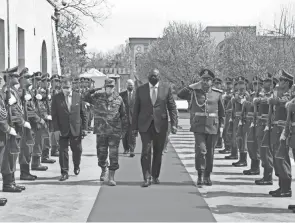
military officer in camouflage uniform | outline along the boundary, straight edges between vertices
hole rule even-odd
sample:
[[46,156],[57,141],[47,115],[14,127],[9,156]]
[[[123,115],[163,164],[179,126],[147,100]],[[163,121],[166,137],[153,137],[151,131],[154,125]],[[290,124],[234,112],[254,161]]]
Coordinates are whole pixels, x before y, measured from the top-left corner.
[[116,184],[114,177],[115,171],[119,169],[118,156],[118,149],[121,138],[123,138],[126,133],[128,125],[127,116],[125,109],[124,103],[121,97],[114,90],[115,85],[115,81],[112,79],[106,78],[104,87],[106,92],[92,92],[95,90],[90,90],[86,95],[84,100],[89,103],[93,105],[94,109],[94,129],[93,133],[96,134],[96,140],[98,161],[98,165],[101,167],[102,171],[100,179],[102,181],[106,181],[107,165],[108,151],[110,152],[109,156],[110,164],[108,168],[109,170],[109,186],[115,186]]
[[223,131],[225,113],[222,98],[222,91],[212,87],[212,81],[215,76],[212,71],[205,69],[200,72],[201,81],[183,89],[178,93],[178,97],[184,100],[191,100],[190,108],[191,120],[191,126],[190,131],[194,132],[195,140],[195,167],[198,172],[198,178],[197,185],[206,185],[211,186],[212,184],[210,177],[213,167],[213,163],[214,151],[218,135],[217,135],[219,127],[220,129],[221,136]]

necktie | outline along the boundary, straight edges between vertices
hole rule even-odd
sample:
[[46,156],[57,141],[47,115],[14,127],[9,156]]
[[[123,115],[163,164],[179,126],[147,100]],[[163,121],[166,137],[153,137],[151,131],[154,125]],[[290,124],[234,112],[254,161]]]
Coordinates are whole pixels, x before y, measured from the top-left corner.
[[130,105],[131,99],[131,92],[128,92],[128,102]]
[[156,87],[153,87],[152,94],[152,104],[154,105],[156,101],[157,97],[156,92]]
[[70,111],[71,105],[71,100],[70,95],[66,95],[65,97],[68,108],[69,112]]

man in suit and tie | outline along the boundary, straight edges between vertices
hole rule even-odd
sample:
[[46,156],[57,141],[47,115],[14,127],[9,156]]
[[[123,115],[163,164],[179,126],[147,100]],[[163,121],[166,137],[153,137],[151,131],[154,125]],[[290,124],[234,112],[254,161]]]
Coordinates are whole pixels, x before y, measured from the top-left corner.
[[80,171],[80,165],[82,150],[81,140],[82,138],[81,136],[85,134],[86,124],[86,116],[85,111],[82,107],[82,102],[80,94],[72,91],[72,82],[70,78],[65,78],[62,83],[62,91],[59,93],[53,96],[52,101],[52,112],[51,110],[54,131],[60,131],[60,137],[59,144],[60,148],[59,157],[59,161],[61,169],[61,176],[60,181],[64,181],[68,179],[69,163],[68,146],[70,141],[70,146],[73,154],[74,172],[77,176]]
[[[149,74],[148,78],[149,82],[138,87],[136,93],[133,113],[132,126],[133,132],[136,136],[140,132],[142,143],[142,147],[141,162],[144,181],[142,185],[144,187],[148,187],[151,183],[151,177],[154,184],[159,184],[159,178],[162,160],[162,156],[168,128],[168,120],[167,109],[169,114],[171,122],[171,131],[174,135],[177,130],[177,116],[176,105],[171,92],[171,87],[167,84],[160,82],[160,73],[158,69],[152,69]],[[152,166],[151,164],[151,142],[153,142],[153,155]]]
[[128,81],[127,79],[127,90],[120,93],[120,95],[122,98],[125,105],[126,112],[128,121],[128,129],[122,141],[124,149],[124,154],[127,154],[129,151],[130,153],[130,157],[134,157],[135,156],[134,151],[136,144],[136,137],[131,128],[133,111],[134,103],[135,99],[134,84],[133,80],[129,79]]

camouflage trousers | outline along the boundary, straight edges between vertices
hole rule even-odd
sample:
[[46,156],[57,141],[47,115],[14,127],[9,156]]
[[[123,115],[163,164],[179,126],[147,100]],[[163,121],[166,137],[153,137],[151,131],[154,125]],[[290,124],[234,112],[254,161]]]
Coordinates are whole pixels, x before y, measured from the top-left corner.
[[118,169],[119,169],[118,156],[119,158],[119,146],[121,138],[119,135],[110,134],[98,135],[97,133],[96,138],[96,143],[98,162],[98,166],[99,166],[103,169],[107,167],[107,160],[109,156],[109,159],[110,163],[108,167],[109,169],[114,171]]

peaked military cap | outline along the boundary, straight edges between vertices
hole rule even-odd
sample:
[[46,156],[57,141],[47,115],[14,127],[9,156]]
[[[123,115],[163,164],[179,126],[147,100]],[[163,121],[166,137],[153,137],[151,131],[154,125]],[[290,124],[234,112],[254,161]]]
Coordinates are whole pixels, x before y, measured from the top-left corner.
[[28,68],[24,68],[20,73],[19,75],[19,79],[26,78],[31,78],[33,75],[29,73],[29,69]]
[[50,79],[51,81],[55,80],[53,81],[59,81],[60,80],[60,76],[57,74],[53,75],[52,75]]
[[222,80],[221,79],[216,77],[216,78],[213,79],[213,82],[216,83],[222,83]]
[[236,81],[239,83],[247,83],[248,81],[245,77],[241,76],[239,76]]
[[47,73],[46,73],[42,75],[41,78],[42,81],[47,81],[45,80],[50,81],[50,75]]
[[232,83],[233,81],[233,79],[229,77],[226,77],[225,80],[226,83]]
[[[17,72],[18,70],[18,66],[15,67],[7,69],[4,71],[1,72],[6,76],[9,75],[11,77],[17,77],[18,79],[19,75]],[[4,79],[5,81],[5,78]]]
[[106,78],[108,79],[105,79],[105,87],[111,86],[112,87],[116,86],[115,85],[115,80],[110,78]]
[[279,71],[280,76],[279,79],[281,80],[285,80],[293,82],[293,75],[292,75],[288,73],[284,70],[283,69]]
[[200,73],[200,77],[205,77],[214,79],[215,77],[214,73],[208,69],[202,69]]
[[86,78],[82,77],[80,79],[81,82],[85,81],[85,79]]
[[41,72],[37,72],[33,73],[33,78],[38,79],[36,80],[41,80],[42,75]]

